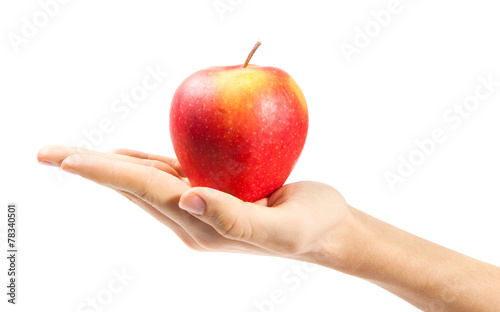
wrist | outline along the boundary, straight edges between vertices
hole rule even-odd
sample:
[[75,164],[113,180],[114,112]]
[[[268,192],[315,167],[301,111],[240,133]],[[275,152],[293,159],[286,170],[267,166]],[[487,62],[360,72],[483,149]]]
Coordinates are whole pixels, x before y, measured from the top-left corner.
[[374,242],[370,242],[373,239],[367,218],[367,215],[348,205],[340,221],[331,227],[313,247],[306,255],[305,259],[302,260],[324,266],[351,275],[357,275],[362,266],[366,262],[364,250]]

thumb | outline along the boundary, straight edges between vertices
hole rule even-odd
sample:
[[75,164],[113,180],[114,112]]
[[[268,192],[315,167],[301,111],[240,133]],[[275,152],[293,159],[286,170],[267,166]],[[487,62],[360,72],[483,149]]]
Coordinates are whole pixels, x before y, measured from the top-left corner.
[[[272,218],[269,208],[257,205],[249,202],[245,202],[229,194],[214,189],[202,187],[197,187],[189,190],[182,195],[179,202],[179,207],[184,210],[190,213],[197,218],[213,227],[218,233],[227,238],[237,240],[255,243],[259,244],[261,239],[260,235],[264,234],[265,220],[269,222]],[[268,219],[265,219],[266,215]]]

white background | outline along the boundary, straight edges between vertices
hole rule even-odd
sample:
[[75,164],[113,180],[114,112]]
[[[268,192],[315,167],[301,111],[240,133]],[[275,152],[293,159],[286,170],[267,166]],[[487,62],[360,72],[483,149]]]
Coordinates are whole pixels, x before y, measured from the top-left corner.
[[[176,87],[188,74],[208,66],[241,64],[258,38],[263,42],[251,63],[280,67],[290,73],[301,87],[309,104],[310,130],[304,151],[289,181],[318,180],[336,187],[351,205],[407,231],[479,259],[499,265],[500,153],[499,145],[500,87],[454,130],[443,118],[443,113],[473,94],[481,76],[500,79],[499,4],[490,0],[462,1],[400,0],[400,11],[348,62],[340,47],[342,42],[353,45],[357,27],[363,29],[375,20],[369,12],[386,9],[390,1],[232,1],[234,9],[219,16],[211,1],[69,1],[16,51],[8,36],[20,35],[24,23],[43,10],[37,1],[19,1],[1,1],[0,10],[1,186],[0,190],[2,255],[1,260],[1,311],[73,311],[89,297],[104,296],[115,271],[125,271],[134,278],[103,307],[103,311],[259,311],[254,303],[266,303],[274,289],[285,293],[284,301],[261,311],[417,311],[409,304],[365,281],[324,268],[317,268],[305,278],[289,272],[298,262],[255,256],[191,252],[170,230],[114,192],[83,179],[36,163],[37,150],[48,144],[75,145],[86,139],[82,132],[94,130],[102,119],[114,120],[115,129],[92,147],[103,152],[118,146],[173,156],[168,127],[169,102]],[[5,253],[6,203],[16,201],[19,207],[19,273],[18,306],[7,305],[4,293],[7,279]],[[414,140],[429,138],[434,128],[444,129],[448,138],[392,192],[383,176],[388,170],[396,174],[400,156],[406,158],[417,149]],[[147,74],[147,66],[169,72],[169,76],[124,118],[110,109],[112,102],[139,85]],[[284,280],[283,276],[294,277],[294,283]]]

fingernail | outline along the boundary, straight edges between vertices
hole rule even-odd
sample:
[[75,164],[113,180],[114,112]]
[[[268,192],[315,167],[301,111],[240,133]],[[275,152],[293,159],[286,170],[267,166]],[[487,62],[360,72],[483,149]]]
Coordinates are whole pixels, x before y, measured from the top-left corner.
[[206,208],[206,202],[200,197],[196,195],[191,195],[182,199],[179,203],[179,207],[184,210],[197,215],[202,215],[204,212]]
[[43,160],[44,161],[39,161],[38,163],[43,165],[52,166],[58,167],[59,166],[51,162]]

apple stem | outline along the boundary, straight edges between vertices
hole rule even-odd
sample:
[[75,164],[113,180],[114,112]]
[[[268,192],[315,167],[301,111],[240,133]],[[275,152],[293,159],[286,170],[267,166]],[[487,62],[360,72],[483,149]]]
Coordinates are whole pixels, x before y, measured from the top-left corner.
[[258,42],[256,43],[251,51],[248,56],[243,66],[243,68],[246,68],[255,52],[261,44],[261,42],[260,41],[256,41]]

